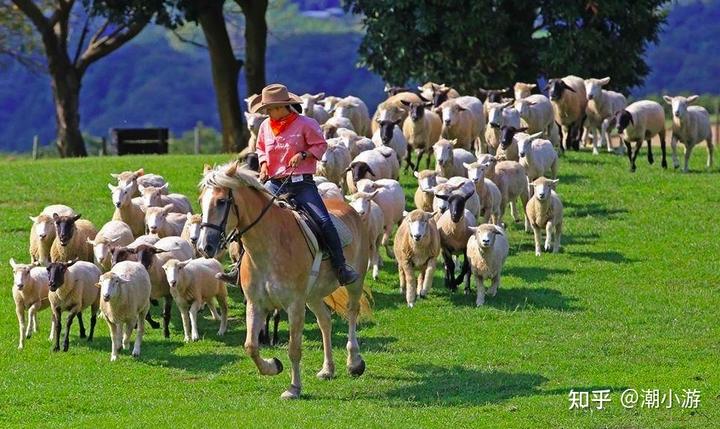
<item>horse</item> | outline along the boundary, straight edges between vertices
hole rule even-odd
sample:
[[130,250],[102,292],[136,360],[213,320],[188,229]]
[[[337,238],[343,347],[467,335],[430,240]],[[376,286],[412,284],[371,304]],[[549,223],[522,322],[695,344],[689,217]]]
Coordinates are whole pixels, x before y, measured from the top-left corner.
[[340,217],[352,233],[352,242],[344,248],[346,260],[361,274],[355,283],[340,287],[329,261],[321,261],[319,273],[313,283],[310,278],[313,257],[292,210],[275,205],[273,195],[266,190],[257,178],[256,173],[235,161],[206,171],[199,184],[202,221],[197,247],[205,257],[213,257],[230,235],[240,238],[245,250],[240,266],[240,281],[246,300],[246,337],[244,348],[262,375],[278,375],[284,368],[278,358],[262,359],[259,352],[259,335],[267,313],[279,307],[287,312],[289,324],[289,342],[288,353],[291,364],[291,385],[280,397],[284,399],[300,398],[301,388],[300,362],[306,305],[315,315],[322,334],[324,355],[323,366],[316,376],[320,379],[334,378],[335,368],[332,355],[330,307],[348,320],[347,369],[351,376],[359,376],[365,371],[365,363],[360,354],[356,333],[358,318],[370,313],[369,291],[364,289],[363,282],[367,268],[370,246],[367,232],[359,216],[345,201],[325,200],[329,212]]

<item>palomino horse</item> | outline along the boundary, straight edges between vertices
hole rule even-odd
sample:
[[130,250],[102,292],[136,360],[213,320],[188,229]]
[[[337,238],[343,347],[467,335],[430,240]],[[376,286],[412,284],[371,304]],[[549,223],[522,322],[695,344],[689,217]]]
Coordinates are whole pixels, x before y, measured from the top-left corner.
[[240,278],[243,291],[247,301],[245,350],[263,375],[278,375],[284,368],[278,358],[264,359],[260,357],[258,342],[266,314],[281,307],[288,313],[289,327],[289,357],[292,365],[291,386],[280,396],[285,399],[299,398],[301,391],[300,360],[306,305],[315,314],[322,334],[324,355],[323,367],[317,375],[321,380],[334,377],[335,368],[332,356],[330,313],[325,303],[348,318],[347,367],[351,375],[361,375],[365,368],[356,337],[356,323],[361,312],[369,311],[369,304],[363,292],[363,281],[367,267],[369,248],[368,236],[359,216],[350,206],[341,201],[326,201],[328,210],[341,218],[352,232],[353,240],[344,250],[347,262],[359,272],[360,276],[356,283],[340,288],[329,261],[322,261],[319,275],[313,284],[309,284],[313,259],[302,232],[290,210],[274,205],[270,194],[256,178],[256,173],[234,162],[207,171],[200,183],[201,193],[202,225],[197,247],[207,257],[213,257],[221,246],[221,242],[232,233],[239,235],[245,250],[241,263]]

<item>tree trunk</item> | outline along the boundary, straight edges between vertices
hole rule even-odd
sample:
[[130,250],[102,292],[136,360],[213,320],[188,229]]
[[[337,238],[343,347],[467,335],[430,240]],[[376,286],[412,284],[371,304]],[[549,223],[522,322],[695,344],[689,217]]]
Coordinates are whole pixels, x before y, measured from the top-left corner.
[[63,71],[51,73],[51,82],[55,108],[55,112],[57,128],[57,146],[61,157],[85,157],[87,154],[83,138],[80,129],[79,106],[79,101],[81,85],[79,76],[77,72],[72,66]]
[[259,94],[266,85],[265,76],[265,62],[267,31],[267,26],[265,17],[268,5],[268,0],[235,0],[240,6],[245,17],[245,31],[246,51],[245,72],[248,96],[255,94]]
[[222,7],[222,2],[213,2],[200,11],[199,22],[203,30],[207,43],[211,62],[212,76],[221,123],[223,139],[223,151],[228,152],[238,152],[247,145],[247,140],[244,136],[244,130],[237,86],[241,63],[235,58],[226,28]]

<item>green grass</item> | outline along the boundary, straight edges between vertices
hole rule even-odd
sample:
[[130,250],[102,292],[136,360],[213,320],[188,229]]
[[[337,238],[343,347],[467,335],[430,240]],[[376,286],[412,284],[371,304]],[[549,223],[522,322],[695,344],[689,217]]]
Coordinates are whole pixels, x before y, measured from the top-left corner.
[[[720,397],[718,363],[720,334],[719,259],[720,174],[697,170],[704,165],[705,151],[699,148],[692,157],[693,172],[686,174],[649,165],[641,155],[637,173],[629,174],[627,158],[605,154],[571,153],[561,159],[559,191],[566,207],[562,254],[534,256],[531,236],[512,224],[509,229],[511,248],[499,294],[478,310],[473,296],[451,295],[443,287],[439,269],[429,298],[408,309],[398,291],[395,266],[387,261],[378,282],[370,282],[375,300],[373,320],[360,326],[359,339],[368,370],[361,378],[353,379],[344,372],[346,323],[334,318],[333,342],[338,375],[333,381],[318,381],[314,376],[322,361],[320,332],[310,315],[306,324],[303,361],[304,399],[286,404],[278,396],[289,384],[288,370],[276,377],[260,376],[242,348],[245,336],[244,309],[238,289],[232,289],[230,330],[224,338],[215,336],[216,325],[205,312],[200,328],[203,341],[183,345],[179,315],[174,307],[171,339],[163,339],[160,330],[150,330],[145,338],[142,357],[135,361],[125,352],[115,364],[109,361],[109,335],[104,321],[99,321],[94,344],[80,340],[74,326],[69,353],[53,353],[47,340],[50,312],[39,314],[40,333],[27,341],[24,351],[17,351],[17,324],[10,292],[12,281],[8,258],[27,261],[28,217],[51,203],[67,203],[99,226],[110,218],[109,173],[139,167],[165,175],[175,192],[187,193],[194,203],[203,162],[222,162],[227,156],[163,156],[1,162],[0,273],[5,292],[0,295],[0,427],[121,427],[206,427],[210,425],[268,427],[688,427],[718,427]],[[702,390],[699,409],[623,409],[618,398],[625,388],[681,391],[684,387]],[[603,410],[569,410],[569,389],[586,391],[611,388],[611,403]],[[278,356],[288,369],[286,323],[282,322],[280,347],[261,350],[264,357]],[[415,187],[410,175],[402,177],[410,201]]]

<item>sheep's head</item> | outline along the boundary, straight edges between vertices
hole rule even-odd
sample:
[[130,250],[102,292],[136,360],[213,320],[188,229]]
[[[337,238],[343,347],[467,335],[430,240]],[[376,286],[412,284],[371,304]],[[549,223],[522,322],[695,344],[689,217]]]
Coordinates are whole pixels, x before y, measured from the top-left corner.
[[687,115],[688,106],[696,102],[698,98],[698,95],[693,95],[689,97],[678,96],[672,97],[667,95],[663,97],[666,102],[667,103],[672,106],[672,113],[675,118],[682,119]]
[[12,268],[13,272],[13,284],[19,291],[23,290],[25,284],[29,281],[31,269],[37,265],[30,264],[17,264],[13,258],[9,262]]
[[161,187],[151,187],[153,186],[146,187],[140,186],[139,190],[141,194],[143,203],[146,207],[150,207],[159,206],[162,202],[162,195],[167,192],[168,187],[168,183],[166,183]]
[[518,142],[518,154],[520,158],[526,157],[530,150],[532,146],[532,142],[536,139],[542,136],[542,131],[528,136],[523,136]]
[[495,240],[498,235],[504,235],[504,230],[499,226],[491,224],[484,224],[477,227],[472,227],[471,229],[473,232],[480,247],[485,248],[491,248],[494,246]]
[[364,217],[371,212],[371,202],[376,195],[378,194],[379,190],[374,191],[369,193],[359,191],[352,195],[346,197],[355,211],[362,217]]
[[488,124],[492,127],[498,129],[504,124],[503,115],[504,109],[508,107],[513,105],[514,101],[513,99],[509,99],[502,102],[491,102],[488,107]]
[[41,214],[36,217],[29,216],[30,220],[34,223],[35,232],[42,242],[46,240],[50,238],[54,238],[54,226],[53,219],[49,216]]
[[393,138],[395,127],[401,123],[401,120],[389,121],[391,120],[379,120],[380,128],[380,135],[382,143],[386,145],[390,143]]
[[323,108],[327,111],[325,112],[331,113],[334,111],[335,107],[337,104],[341,99],[340,97],[332,96],[326,96],[323,101]]
[[435,196],[447,204],[441,204],[440,210],[443,212],[449,209],[451,219],[454,223],[458,223],[464,215],[466,201],[473,195],[471,194],[465,194],[461,192],[454,192],[449,195],[435,194]]
[[338,128],[334,125],[329,123],[326,123],[321,125],[322,133],[323,131],[323,136],[327,139],[333,138],[337,137],[337,132]]
[[509,92],[510,88],[504,88],[495,90],[491,89],[487,89],[479,88],[477,92],[479,99],[484,102],[486,101],[492,103],[497,103],[502,102],[503,95],[508,92]]
[[485,173],[488,168],[488,164],[483,164],[479,162],[474,162],[469,164],[464,162],[463,165],[467,170],[467,176],[472,182],[477,183],[484,180],[485,176]]
[[[111,184],[108,184],[108,188],[109,188],[111,192],[113,205],[117,208],[123,207],[128,204],[131,200],[132,195],[132,191],[127,187],[119,185],[115,186]],[[137,189],[137,185],[135,184],[133,189]]]
[[514,86],[514,96],[516,100],[519,100],[527,97],[531,95],[533,89],[535,89],[537,85],[536,84],[532,84],[520,82],[516,82]]
[[165,225],[167,216],[170,212],[173,207],[171,203],[162,207],[147,207],[145,215],[145,221],[146,227],[150,234],[157,234],[159,229]]
[[592,100],[599,97],[601,93],[603,86],[608,84],[610,80],[610,77],[606,77],[602,79],[595,79],[593,78],[584,80],[584,83],[587,95],[588,100]]
[[137,255],[137,259],[146,269],[150,269],[155,259],[154,257],[156,254],[163,253],[167,252],[167,250],[161,249],[148,244],[141,244],[134,248],[125,248],[129,253]]
[[109,251],[111,258],[111,266],[113,266],[120,262],[127,260],[135,260],[134,254],[130,248],[125,247],[111,246]]
[[622,110],[616,114],[615,122],[617,126],[618,133],[622,134],[631,124],[634,125],[634,121],[631,113],[626,110]]
[[540,177],[529,184],[534,190],[534,194],[538,200],[543,201],[549,198],[553,190],[556,190],[557,184],[560,179],[548,179],[544,177]]
[[312,116],[314,112],[314,108],[315,104],[324,98],[325,94],[326,93],[322,92],[314,95],[307,93],[300,96],[302,100],[301,106],[303,115]]
[[459,121],[460,112],[467,110],[462,106],[460,105],[453,99],[444,102],[439,108],[442,114],[442,118],[443,126],[447,128],[453,126]]
[[356,101],[342,99],[335,105],[333,115],[337,117],[345,117],[350,118],[353,111],[359,107],[359,105]]
[[96,239],[87,238],[87,243],[93,246],[93,252],[95,259],[98,264],[105,264],[111,256],[110,250],[113,244],[117,243],[120,239],[120,237],[116,237],[110,240],[103,237],[96,237]]
[[440,104],[442,104],[442,102],[435,104],[435,95],[438,88],[445,85],[444,84],[440,85],[436,84],[432,82],[428,82],[416,88],[420,91],[420,96],[428,100],[433,100],[433,106],[437,107]]
[[457,140],[451,140],[441,139],[433,145],[433,151],[437,162],[440,166],[444,166],[454,161],[454,154],[453,152],[454,146]]
[[525,132],[527,129],[526,127],[516,128],[514,126],[506,125],[501,126],[501,133],[500,144],[503,149],[506,149],[510,147],[516,134],[521,132]]
[[561,79],[550,79],[546,88],[549,92],[550,98],[552,100],[560,100],[566,90],[573,92],[577,92],[573,88],[568,85]]
[[202,222],[202,216],[199,214],[193,214],[188,212],[186,216],[186,222],[184,228],[188,230],[189,235],[189,239],[194,247],[199,237],[200,231],[200,226]]
[[376,178],[376,175],[371,168],[366,162],[360,161],[353,161],[350,165],[345,171],[350,171],[354,182],[358,183],[357,182],[363,178],[367,178],[371,176]]
[[53,218],[55,225],[57,236],[62,246],[67,246],[74,234],[76,229],[75,222],[80,219],[81,215],[80,214],[73,216],[60,216],[56,213],[53,213]]
[[487,166],[486,173],[487,177],[487,173],[494,172],[495,167],[498,162],[497,158],[493,155],[489,154],[482,154],[477,158],[477,163]]
[[49,282],[49,287],[50,291],[54,292],[64,284],[65,273],[67,272],[68,268],[75,264],[78,260],[77,258],[69,262],[51,262],[47,267],[48,276]]
[[100,293],[102,298],[105,302],[109,302],[114,298],[119,295],[119,289],[125,281],[119,276],[115,273],[111,272],[107,272],[100,276],[99,281],[96,285],[100,289]]
[[423,170],[419,172],[414,172],[414,176],[418,179],[418,184],[419,188],[425,192],[432,192],[432,188],[437,185],[437,172],[433,170]]
[[177,284],[180,273],[183,269],[191,260],[191,259],[184,261],[180,261],[176,259],[170,259],[161,267],[165,271],[169,286],[175,288]]
[[263,114],[257,113],[249,113],[245,112],[246,121],[248,130],[252,133],[256,135],[258,134],[261,124],[269,117]]
[[137,179],[145,174],[143,167],[135,171],[126,171],[119,173],[111,173],[111,176],[117,180],[117,184],[122,188],[126,188],[128,190],[133,194],[136,189],[137,182],[136,184]]
[[410,234],[414,241],[419,242],[427,235],[428,223],[432,220],[435,213],[426,212],[420,209],[415,209],[406,216],[406,221],[408,224]]

